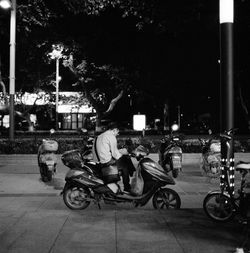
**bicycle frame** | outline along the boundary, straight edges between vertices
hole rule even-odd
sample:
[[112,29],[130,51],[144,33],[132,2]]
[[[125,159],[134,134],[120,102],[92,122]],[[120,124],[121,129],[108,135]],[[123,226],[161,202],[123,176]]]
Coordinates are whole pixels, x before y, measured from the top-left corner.
[[[232,143],[230,143],[232,139],[231,135],[233,130],[230,130],[225,134],[220,135],[222,144],[221,146],[222,148],[226,147],[226,153],[225,151],[224,149],[221,150],[222,154],[220,167],[221,171],[220,182],[220,187],[222,192],[227,191],[229,195],[233,198],[234,194],[234,159],[232,155]],[[226,154],[226,156],[224,155],[224,151]]]
[[[211,191],[207,194],[203,202],[203,208],[206,214],[213,220],[219,222],[225,222],[230,220],[236,216],[234,215],[239,215],[243,217],[243,222],[246,217],[249,206],[246,202],[244,188],[245,187],[246,175],[250,173],[248,165],[246,167],[237,165],[234,170],[234,160],[232,152],[232,129],[224,134],[220,134],[221,142],[225,141],[224,142],[224,156],[221,161],[221,177],[220,188],[219,190]],[[241,173],[241,178],[240,187],[238,191],[238,195],[235,196],[234,189],[234,173],[235,169]]]
[[[234,186],[234,159],[230,158],[231,152],[230,137],[226,138],[226,136],[224,136],[226,140],[227,159],[221,160],[221,177],[220,190],[221,194],[226,194],[231,200],[236,210],[239,210],[240,205],[240,201],[244,198],[244,189],[245,178],[247,174],[247,172],[243,171],[239,171],[241,175],[240,184],[240,189],[239,187],[238,192],[239,196],[235,197]],[[229,130],[232,131],[234,130]]]

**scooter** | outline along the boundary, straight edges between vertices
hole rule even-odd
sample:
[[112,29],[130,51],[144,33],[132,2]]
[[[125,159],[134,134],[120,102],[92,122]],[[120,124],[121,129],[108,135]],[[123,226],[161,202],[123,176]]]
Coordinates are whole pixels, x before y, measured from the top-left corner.
[[174,132],[178,131],[179,127],[177,124],[173,124],[171,128],[172,130],[170,134],[164,137],[161,141],[160,147],[159,150],[159,163],[165,170],[168,174],[171,170],[173,178],[178,178],[179,173],[182,169],[182,149],[181,147],[182,143],[179,135],[174,133]]
[[169,188],[165,188],[166,185],[174,185],[175,183],[172,177],[166,174],[162,167],[151,159],[147,157],[148,153],[147,149],[142,146],[139,146],[130,154],[137,159],[138,163],[137,169],[140,169],[144,183],[142,195],[138,196],[134,196],[130,194],[123,193],[120,189],[118,182],[120,179],[118,172],[113,166],[109,171],[110,177],[113,181],[109,180],[109,183],[103,178],[107,176],[102,174],[99,165],[90,160],[79,152],[79,150],[68,151],[62,155],[62,162],[70,168],[65,177],[66,182],[62,193],[64,202],[67,207],[73,210],[81,210],[87,208],[90,203],[96,203],[100,209],[100,203],[102,200],[107,204],[130,203],[134,204],[135,207],[146,205],[152,196],[152,201],[154,209],[179,209],[181,205],[181,200],[177,192]]
[[46,182],[51,181],[53,176],[56,172],[57,159],[56,152],[58,149],[58,142],[54,140],[50,139],[43,139],[42,144],[39,146],[38,151],[38,164],[42,181]]
[[202,155],[200,164],[200,168],[202,172],[203,175],[208,177],[211,178],[216,178],[220,176],[220,169],[221,151],[221,147],[220,140],[217,140],[213,138],[205,139],[197,138],[200,142],[202,150],[201,150]]

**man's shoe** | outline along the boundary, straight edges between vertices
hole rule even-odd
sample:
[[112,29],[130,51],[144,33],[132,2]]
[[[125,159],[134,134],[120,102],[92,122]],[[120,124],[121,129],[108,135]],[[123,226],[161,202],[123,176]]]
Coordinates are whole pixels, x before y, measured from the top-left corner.
[[127,194],[130,195],[131,194],[130,190],[123,190],[123,194]]

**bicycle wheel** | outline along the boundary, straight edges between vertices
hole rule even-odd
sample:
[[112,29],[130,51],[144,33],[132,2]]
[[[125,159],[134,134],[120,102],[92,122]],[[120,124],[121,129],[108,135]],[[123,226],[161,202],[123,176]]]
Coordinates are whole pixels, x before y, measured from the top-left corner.
[[231,199],[226,195],[219,192],[215,192],[217,193],[211,193],[206,196],[203,202],[203,208],[207,216],[213,220],[213,221],[220,222],[225,222],[229,221],[233,219],[235,215],[235,209]]

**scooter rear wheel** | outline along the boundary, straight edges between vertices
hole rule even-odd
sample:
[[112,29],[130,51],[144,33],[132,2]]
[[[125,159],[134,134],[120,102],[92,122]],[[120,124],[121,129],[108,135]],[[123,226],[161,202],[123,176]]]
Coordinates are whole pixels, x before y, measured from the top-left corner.
[[72,187],[66,189],[63,194],[63,198],[65,205],[69,208],[73,210],[82,210],[88,207],[90,203],[91,202],[85,199],[90,197],[90,193],[88,189],[85,189],[76,187]]
[[171,189],[167,188],[162,188],[156,192],[153,197],[152,202],[155,209],[179,209],[181,205],[181,200],[178,194],[178,193]]

